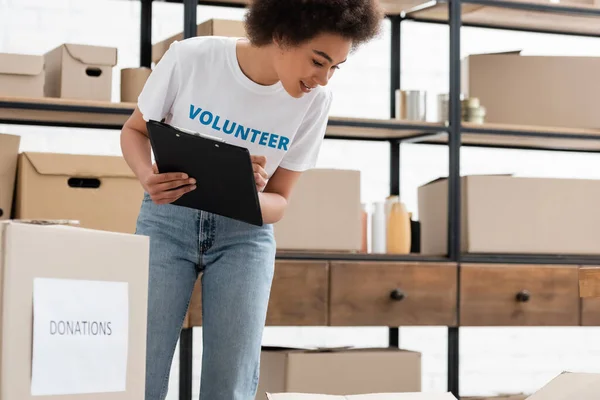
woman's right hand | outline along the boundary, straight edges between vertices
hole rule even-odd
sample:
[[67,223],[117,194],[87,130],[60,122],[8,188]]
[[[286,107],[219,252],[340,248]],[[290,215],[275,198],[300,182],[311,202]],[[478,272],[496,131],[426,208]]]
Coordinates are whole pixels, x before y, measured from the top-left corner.
[[194,178],[190,178],[184,173],[159,173],[156,164],[152,164],[152,173],[149,173],[141,179],[141,183],[144,189],[150,196],[154,203],[159,204],[168,204],[173,202],[180,198],[184,194],[196,189],[196,182]]

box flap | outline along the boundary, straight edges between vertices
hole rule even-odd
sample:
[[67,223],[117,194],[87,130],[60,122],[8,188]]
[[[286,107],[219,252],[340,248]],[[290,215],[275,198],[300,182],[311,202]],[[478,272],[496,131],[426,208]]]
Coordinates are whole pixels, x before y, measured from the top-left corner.
[[118,177],[135,178],[135,176],[127,164],[124,158],[116,156],[96,156],[71,154],[24,152],[23,154],[29,161],[38,173],[44,175],[60,175],[76,177]]
[[378,353],[387,352],[419,353],[416,352],[395,347],[354,347],[350,346],[328,347],[301,348],[277,346],[262,346],[262,351],[274,352],[291,353],[313,354],[316,353],[338,353],[342,352],[351,353],[363,353],[374,352]]
[[[514,174],[508,173],[504,174],[479,174],[467,175],[461,176],[461,179],[463,179],[471,177],[483,177],[502,176],[509,177],[514,176]],[[444,181],[448,181],[448,177],[438,177],[438,178],[420,185],[420,187],[422,187],[434,184],[438,182]]]
[[314,394],[304,393],[267,393],[266,395],[268,400],[457,400],[451,393],[432,393],[420,392],[418,393],[379,393],[341,396],[333,395]]
[[44,57],[37,55],[16,54],[10,53],[0,53],[0,74],[22,75],[33,76],[41,74],[44,68]]
[[472,54],[468,56],[467,57],[467,58],[471,56],[478,56],[497,55],[521,55],[523,50],[522,49],[520,50],[516,50],[499,52],[481,53]]
[[117,64],[117,48],[109,47],[95,46],[75,44],[64,44],[64,48],[65,48],[70,57],[84,64],[89,65],[114,66]]
[[527,398],[527,400],[598,400],[600,391],[600,373],[576,373],[564,372],[553,379],[534,394]]
[[14,219],[9,221],[12,223],[17,223],[34,225],[51,226],[59,225],[64,226],[80,227],[80,222],[76,220],[61,220],[39,219]]

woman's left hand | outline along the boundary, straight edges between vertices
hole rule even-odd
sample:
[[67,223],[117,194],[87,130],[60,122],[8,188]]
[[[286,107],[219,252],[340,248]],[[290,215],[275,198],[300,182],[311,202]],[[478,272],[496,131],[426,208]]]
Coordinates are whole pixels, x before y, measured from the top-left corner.
[[265,169],[266,163],[266,156],[259,156],[251,155],[251,159],[253,167],[254,174],[257,191],[260,192],[264,189],[267,183],[268,175]]

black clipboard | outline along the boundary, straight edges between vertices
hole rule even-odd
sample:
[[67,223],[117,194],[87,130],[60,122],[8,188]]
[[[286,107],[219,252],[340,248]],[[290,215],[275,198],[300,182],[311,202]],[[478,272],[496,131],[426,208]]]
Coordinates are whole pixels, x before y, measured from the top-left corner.
[[263,222],[250,154],[247,148],[226,143],[216,138],[184,130],[159,121],[150,120],[146,124],[157,167],[160,173],[173,172],[183,172],[196,180],[196,189],[185,194],[171,204],[197,209],[245,222],[253,225],[262,226]]

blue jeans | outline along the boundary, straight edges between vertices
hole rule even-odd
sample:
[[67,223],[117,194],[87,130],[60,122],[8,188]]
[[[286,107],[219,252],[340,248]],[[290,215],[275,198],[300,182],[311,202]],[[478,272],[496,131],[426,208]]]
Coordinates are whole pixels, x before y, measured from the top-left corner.
[[258,382],[261,345],[273,275],[276,245],[271,224],[259,227],[209,213],[173,205],[156,205],[146,193],[138,217],[136,233],[150,237],[150,257],[145,400],[163,400],[167,394],[170,369],[174,353],[196,280],[201,272],[202,294],[202,325],[203,347],[200,394],[200,400],[254,400]]

